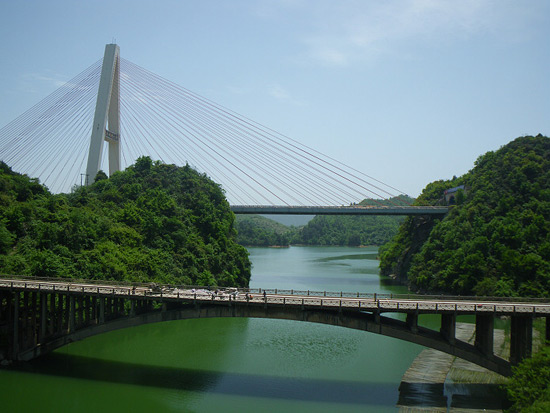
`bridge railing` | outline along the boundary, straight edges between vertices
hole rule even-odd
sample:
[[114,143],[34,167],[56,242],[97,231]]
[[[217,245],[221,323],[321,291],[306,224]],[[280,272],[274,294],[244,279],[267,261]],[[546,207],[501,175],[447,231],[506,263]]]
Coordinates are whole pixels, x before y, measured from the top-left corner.
[[3,279],[33,282],[49,283],[53,285],[60,283],[70,283],[74,285],[73,291],[81,287],[83,292],[87,286],[95,286],[95,290],[105,288],[110,288],[114,291],[117,287],[129,291],[135,288],[139,291],[144,291],[150,295],[173,291],[177,292],[204,291],[215,292],[263,295],[264,292],[272,296],[300,296],[325,297],[329,299],[344,298],[348,299],[391,300],[438,301],[484,301],[508,303],[549,303],[550,299],[544,298],[518,297],[492,297],[437,295],[407,294],[399,294],[356,292],[285,289],[240,288],[217,286],[178,285],[137,282],[64,278],[39,277],[5,274],[0,274],[0,286]]

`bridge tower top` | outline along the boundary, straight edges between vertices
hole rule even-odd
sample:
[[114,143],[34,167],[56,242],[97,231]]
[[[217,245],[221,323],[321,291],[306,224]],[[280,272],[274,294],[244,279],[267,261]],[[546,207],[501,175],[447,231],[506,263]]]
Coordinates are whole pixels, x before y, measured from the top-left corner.
[[118,44],[106,44],[98,92],[94,118],[91,135],[86,174],[86,184],[93,183],[101,165],[103,150],[103,142],[107,141],[109,145],[109,175],[120,170],[121,162],[120,131],[120,52]]

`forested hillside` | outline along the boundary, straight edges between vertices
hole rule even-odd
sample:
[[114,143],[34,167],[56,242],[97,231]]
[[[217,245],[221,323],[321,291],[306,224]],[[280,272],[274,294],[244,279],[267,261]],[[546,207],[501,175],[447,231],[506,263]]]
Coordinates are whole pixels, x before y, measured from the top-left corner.
[[236,223],[237,233],[237,242],[242,245],[247,246],[288,246],[296,228],[286,226],[270,219],[257,215],[237,215]]
[[462,177],[447,181],[440,181],[429,184],[417,201],[418,204],[434,204],[441,198],[445,189],[465,184],[465,191],[457,194],[457,204],[444,219],[407,218],[394,239],[381,250],[381,269],[383,274],[393,274],[409,283],[412,289],[417,291],[503,296],[548,296],[550,292],[550,139],[541,135],[518,138],[495,152],[489,152],[478,158],[473,169]]
[[[334,245],[349,246],[372,245],[381,245],[389,241],[396,234],[400,224],[404,219],[404,217],[398,216],[317,216],[293,236],[292,243],[307,245]],[[372,200],[368,199],[361,202],[360,205],[406,205],[412,203],[413,199],[406,196],[401,196],[387,200]]]
[[[289,227],[264,217],[256,216],[237,216],[238,241],[241,245],[252,246],[287,246],[291,244],[322,246],[350,246],[381,245],[387,242],[396,234],[400,224],[405,218],[400,216],[316,216],[303,227]],[[387,200],[364,200],[360,205],[406,205],[412,203],[413,199],[406,196],[401,196]]]
[[246,250],[235,242],[234,217],[220,187],[188,166],[182,168],[151,161],[149,157],[143,157],[124,171],[115,173],[108,179],[101,171],[92,186],[75,188],[74,193],[53,195],[35,180],[13,172],[6,164],[0,162],[0,273],[55,277],[60,277],[208,285],[247,286],[250,278],[250,264]]

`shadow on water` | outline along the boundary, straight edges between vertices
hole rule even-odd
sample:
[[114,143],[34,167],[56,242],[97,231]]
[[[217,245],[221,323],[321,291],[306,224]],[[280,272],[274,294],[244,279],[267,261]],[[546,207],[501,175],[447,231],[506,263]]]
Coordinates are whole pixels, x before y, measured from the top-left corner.
[[368,405],[372,404],[395,405],[395,386],[390,383],[386,384],[307,379],[233,373],[223,373],[204,371],[194,369],[153,366],[55,353],[33,361],[12,366],[8,370],[32,374],[47,375],[120,384],[127,384],[176,390],[277,399]]
[[386,287],[390,287],[395,286],[402,287],[404,286],[403,282],[400,281],[396,279],[390,277],[386,277],[380,276],[379,281],[380,285]]

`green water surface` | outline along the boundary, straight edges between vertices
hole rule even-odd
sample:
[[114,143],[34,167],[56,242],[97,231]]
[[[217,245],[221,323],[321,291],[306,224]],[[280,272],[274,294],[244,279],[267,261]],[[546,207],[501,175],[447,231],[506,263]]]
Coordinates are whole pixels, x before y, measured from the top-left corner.
[[[98,412],[121,411],[144,412],[259,412],[371,412],[394,411],[399,396],[398,389],[401,377],[422,348],[413,344],[364,332],[337,327],[293,321],[237,318],[233,319],[199,319],[160,323],[125,329],[93,337],[69,345],[47,356],[14,369],[0,370],[0,403],[4,412]],[[293,247],[281,249],[249,248],[253,269],[251,287],[291,289],[388,293],[405,292],[403,288],[385,284],[379,277],[375,248],[315,247]]]

